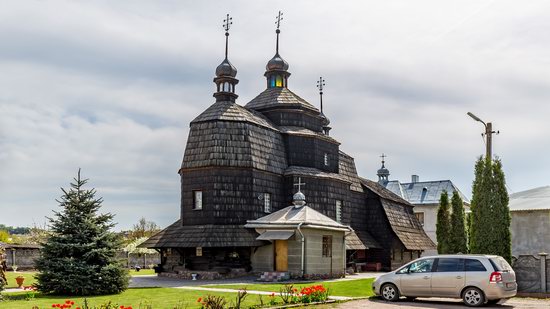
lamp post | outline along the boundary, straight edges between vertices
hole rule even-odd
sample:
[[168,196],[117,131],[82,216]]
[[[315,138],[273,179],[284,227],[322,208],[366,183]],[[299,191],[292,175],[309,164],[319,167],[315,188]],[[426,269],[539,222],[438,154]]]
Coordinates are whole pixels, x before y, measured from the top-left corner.
[[492,134],[497,133],[495,134],[499,134],[499,131],[493,131],[492,128],[492,123],[490,122],[486,123],[478,117],[472,113],[467,111],[467,115],[474,119],[476,121],[480,122],[484,125],[485,129],[485,133],[481,134],[486,136],[486,158],[488,158],[492,159]]

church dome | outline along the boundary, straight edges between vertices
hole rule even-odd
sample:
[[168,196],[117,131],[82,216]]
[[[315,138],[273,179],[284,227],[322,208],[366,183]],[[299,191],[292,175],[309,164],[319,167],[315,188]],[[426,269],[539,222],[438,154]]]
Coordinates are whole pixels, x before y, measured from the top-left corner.
[[287,71],[289,67],[289,65],[277,52],[274,57],[267,63],[266,68],[267,71],[276,70],[283,71]]
[[216,68],[216,76],[219,77],[227,76],[231,77],[235,77],[237,73],[237,69],[231,64],[227,58],[225,58],[221,64]]
[[299,191],[293,195],[293,203],[296,207],[300,207],[305,205],[306,203],[306,199],[304,194],[300,191]]
[[323,127],[324,126],[328,126],[330,124],[330,120],[325,116],[323,112],[321,112],[320,115],[319,115],[322,120]]

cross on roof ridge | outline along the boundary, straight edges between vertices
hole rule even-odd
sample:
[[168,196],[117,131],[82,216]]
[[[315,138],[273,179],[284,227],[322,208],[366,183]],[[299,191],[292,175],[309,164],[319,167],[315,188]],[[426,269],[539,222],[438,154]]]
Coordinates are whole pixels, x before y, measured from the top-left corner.
[[292,185],[297,186],[298,186],[298,192],[301,192],[301,187],[302,185],[306,186],[304,185],[306,184],[301,182],[301,177],[298,177],[298,183],[295,183]]

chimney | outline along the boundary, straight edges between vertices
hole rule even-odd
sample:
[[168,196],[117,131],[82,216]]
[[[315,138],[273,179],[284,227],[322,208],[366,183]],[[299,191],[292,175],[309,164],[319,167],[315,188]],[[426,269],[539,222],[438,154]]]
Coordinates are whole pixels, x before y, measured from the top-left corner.
[[419,182],[419,176],[417,175],[412,175],[411,177],[411,181],[412,183],[416,183]]

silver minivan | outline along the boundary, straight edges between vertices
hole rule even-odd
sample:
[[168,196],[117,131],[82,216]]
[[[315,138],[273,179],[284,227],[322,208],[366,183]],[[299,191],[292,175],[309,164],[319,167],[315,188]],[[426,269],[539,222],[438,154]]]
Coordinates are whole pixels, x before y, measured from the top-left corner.
[[388,301],[396,301],[402,296],[412,299],[419,297],[439,297],[462,298],[466,305],[475,307],[484,305],[485,303],[494,304],[501,300],[515,296],[517,292],[517,287],[515,273],[511,267],[504,258],[494,255],[440,255],[420,258],[409,263],[396,270],[380,276],[373,282],[372,287],[375,294]]

